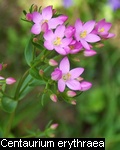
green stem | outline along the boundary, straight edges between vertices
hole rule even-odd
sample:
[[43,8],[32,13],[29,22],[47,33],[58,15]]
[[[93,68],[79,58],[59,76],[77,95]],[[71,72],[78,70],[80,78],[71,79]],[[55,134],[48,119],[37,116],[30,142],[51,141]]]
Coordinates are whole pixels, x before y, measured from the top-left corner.
[[14,99],[17,100],[18,100],[19,96],[19,92],[22,85],[24,81],[29,74],[29,70],[27,70],[22,77],[19,82],[15,93]]
[[15,113],[15,110],[14,112],[10,114],[10,117],[8,121],[4,135],[4,138],[6,138],[10,135],[9,134],[12,124]]

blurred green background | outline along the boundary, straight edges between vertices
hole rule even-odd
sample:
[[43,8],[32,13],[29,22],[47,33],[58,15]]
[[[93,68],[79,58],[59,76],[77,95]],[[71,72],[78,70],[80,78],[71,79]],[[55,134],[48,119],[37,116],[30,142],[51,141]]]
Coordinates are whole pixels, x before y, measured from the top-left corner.
[[[94,20],[98,21],[104,18],[109,22],[113,23],[112,24],[111,32],[116,34],[115,37],[104,42],[104,47],[94,49],[97,51],[97,55],[81,60],[81,66],[85,68],[84,76],[83,77],[87,80],[93,83],[93,87],[88,91],[84,92],[77,100],[77,105],[75,106],[59,101],[56,103],[54,103],[47,97],[43,107],[41,105],[40,98],[36,97],[42,88],[38,87],[25,97],[24,101],[21,101],[16,111],[16,115],[13,124],[12,128],[11,137],[18,137],[24,135],[27,129],[32,130],[38,128],[43,131],[47,123],[51,120],[56,123],[57,122],[59,126],[56,132],[56,137],[106,137],[106,150],[120,150],[120,24],[120,9],[113,11],[108,4],[106,0],[73,0],[74,4],[70,8],[65,8],[62,0],[4,0],[0,0],[0,62],[7,63],[8,66],[3,75],[7,77],[12,76],[18,80],[24,72],[28,67],[25,61],[24,56],[24,49],[30,34],[30,30],[31,26],[27,23],[22,21],[21,18],[24,17],[22,11],[24,10],[28,11],[29,7],[33,4],[44,7],[48,5],[52,5],[56,8],[59,13],[65,14],[69,16],[69,23],[73,25],[75,21],[78,17],[84,22],[90,20]],[[0,133],[2,136],[2,130],[6,124],[9,115],[0,110]],[[10,93],[14,92],[13,90],[16,85],[14,85],[13,88],[8,87]]]

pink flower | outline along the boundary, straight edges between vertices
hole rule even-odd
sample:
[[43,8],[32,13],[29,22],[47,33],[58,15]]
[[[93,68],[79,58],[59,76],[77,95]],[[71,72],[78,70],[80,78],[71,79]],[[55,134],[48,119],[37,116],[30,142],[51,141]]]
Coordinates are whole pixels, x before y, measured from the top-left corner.
[[58,124],[56,123],[53,124],[49,127],[54,130],[58,127]]
[[72,54],[76,54],[77,53],[81,50],[82,50],[83,47],[82,46],[80,42],[73,40],[68,46],[64,48],[67,54],[70,54],[68,53]]
[[114,34],[110,33],[109,32],[110,29],[112,25],[111,23],[105,21],[105,19],[100,20],[98,23],[97,23],[95,27],[95,31],[93,32],[95,32],[99,35],[104,38],[111,38],[115,36]]
[[65,32],[65,36],[68,38],[72,37],[74,35],[75,31],[75,27],[74,27],[70,25],[71,26],[66,27]]
[[64,38],[65,26],[63,25],[61,25],[57,27],[54,33],[53,32],[52,30],[48,30],[44,35],[45,40],[44,45],[48,50],[53,50],[54,48],[56,52],[57,51],[59,54],[63,55],[66,55],[67,53],[64,48],[68,46],[72,40],[72,38]]
[[98,53],[96,51],[89,49],[91,50],[85,50],[84,52],[84,56],[86,56],[87,57],[96,55]]
[[55,74],[56,72],[56,68],[51,75],[51,77],[53,80],[57,80],[58,82],[58,88],[60,92],[63,92],[65,90],[65,86],[66,86],[72,90],[79,90],[81,89],[80,82],[75,78],[77,78],[83,73],[84,69],[85,68],[75,68],[71,70],[70,69],[70,65],[69,61],[67,57],[64,57],[61,61],[59,67],[58,69],[57,67],[57,73],[58,71],[59,69],[59,76],[58,78],[54,78],[53,74]]
[[80,91],[85,91],[91,88],[92,86],[92,84],[91,83],[86,81],[82,81],[81,83],[81,87]]
[[33,19],[33,15],[31,13],[27,13],[26,15],[26,19],[29,21],[32,21]]
[[38,35],[36,34],[40,34],[41,31],[45,31],[45,32],[49,29],[54,29],[59,25],[63,24],[66,19],[66,18],[63,14],[61,18],[59,17],[61,16],[54,18],[52,18],[53,13],[52,8],[52,6],[47,6],[49,7],[45,7],[42,11],[42,13],[37,12],[33,12],[32,15],[32,19],[35,24],[32,26],[31,31],[32,33]]
[[13,78],[11,77],[6,78],[6,80],[4,77],[0,76],[0,80],[4,80],[4,78],[7,85],[8,84],[13,84],[17,81]]
[[50,97],[50,98],[53,102],[57,102],[57,96],[55,94],[51,94]]
[[58,62],[53,59],[50,59],[49,61],[49,65],[52,66],[57,66],[58,64]]
[[88,43],[92,43],[100,41],[100,37],[93,33],[91,33],[93,30],[95,25],[95,21],[91,21],[93,20],[86,22],[84,25],[78,18],[75,23],[75,30],[76,28],[75,36],[76,40],[81,42],[82,46],[86,49],[90,49],[90,47]]

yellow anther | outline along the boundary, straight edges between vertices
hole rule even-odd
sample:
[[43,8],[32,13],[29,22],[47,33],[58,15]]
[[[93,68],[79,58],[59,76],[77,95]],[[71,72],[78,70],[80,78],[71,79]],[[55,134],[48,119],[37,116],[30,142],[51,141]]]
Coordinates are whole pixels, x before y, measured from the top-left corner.
[[62,45],[61,38],[59,37],[57,37],[55,41],[53,43],[54,45],[59,46],[61,43]]
[[81,31],[80,36],[81,38],[85,38],[87,35],[87,31],[86,30],[82,32]]
[[70,73],[66,73],[68,74],[64,74],[62,77],[63,80],[66,81],[70,79],[71,75]]
[[104,28],[102,28],[98,30],[100,31],[98,32],[104,32],[105,31]]

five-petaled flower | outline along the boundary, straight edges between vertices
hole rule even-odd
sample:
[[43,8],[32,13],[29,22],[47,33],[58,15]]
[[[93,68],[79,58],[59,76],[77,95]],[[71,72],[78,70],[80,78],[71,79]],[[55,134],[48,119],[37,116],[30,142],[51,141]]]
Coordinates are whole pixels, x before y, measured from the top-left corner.
[[82,46],[86,49],[90,49],[89,43],[92,43],[100,41],[100,37],[97,35],[93,33],[92,32],[94,28],[95,24],[95,21],[92,20],[87,22],[84,24],[82,23],[80,19],[77,19],[75,23],[75,27],[76,31],[75,33],[75,37],[77,41],[81,42]]
[[70,63],[67,57],[64,57],[61,61],[59,65],[59,68],[57,68],[52,72],[51,76],[52,80],[57,80],[58,82],[58,89],[61,93],[62,92],[65,90],[65,86],[67,86],[69,89],[74,90],[81,90],[80,82],[76,79],[83,73],[84,69],[85,68],[75,68],[71,70],[70,69]]

